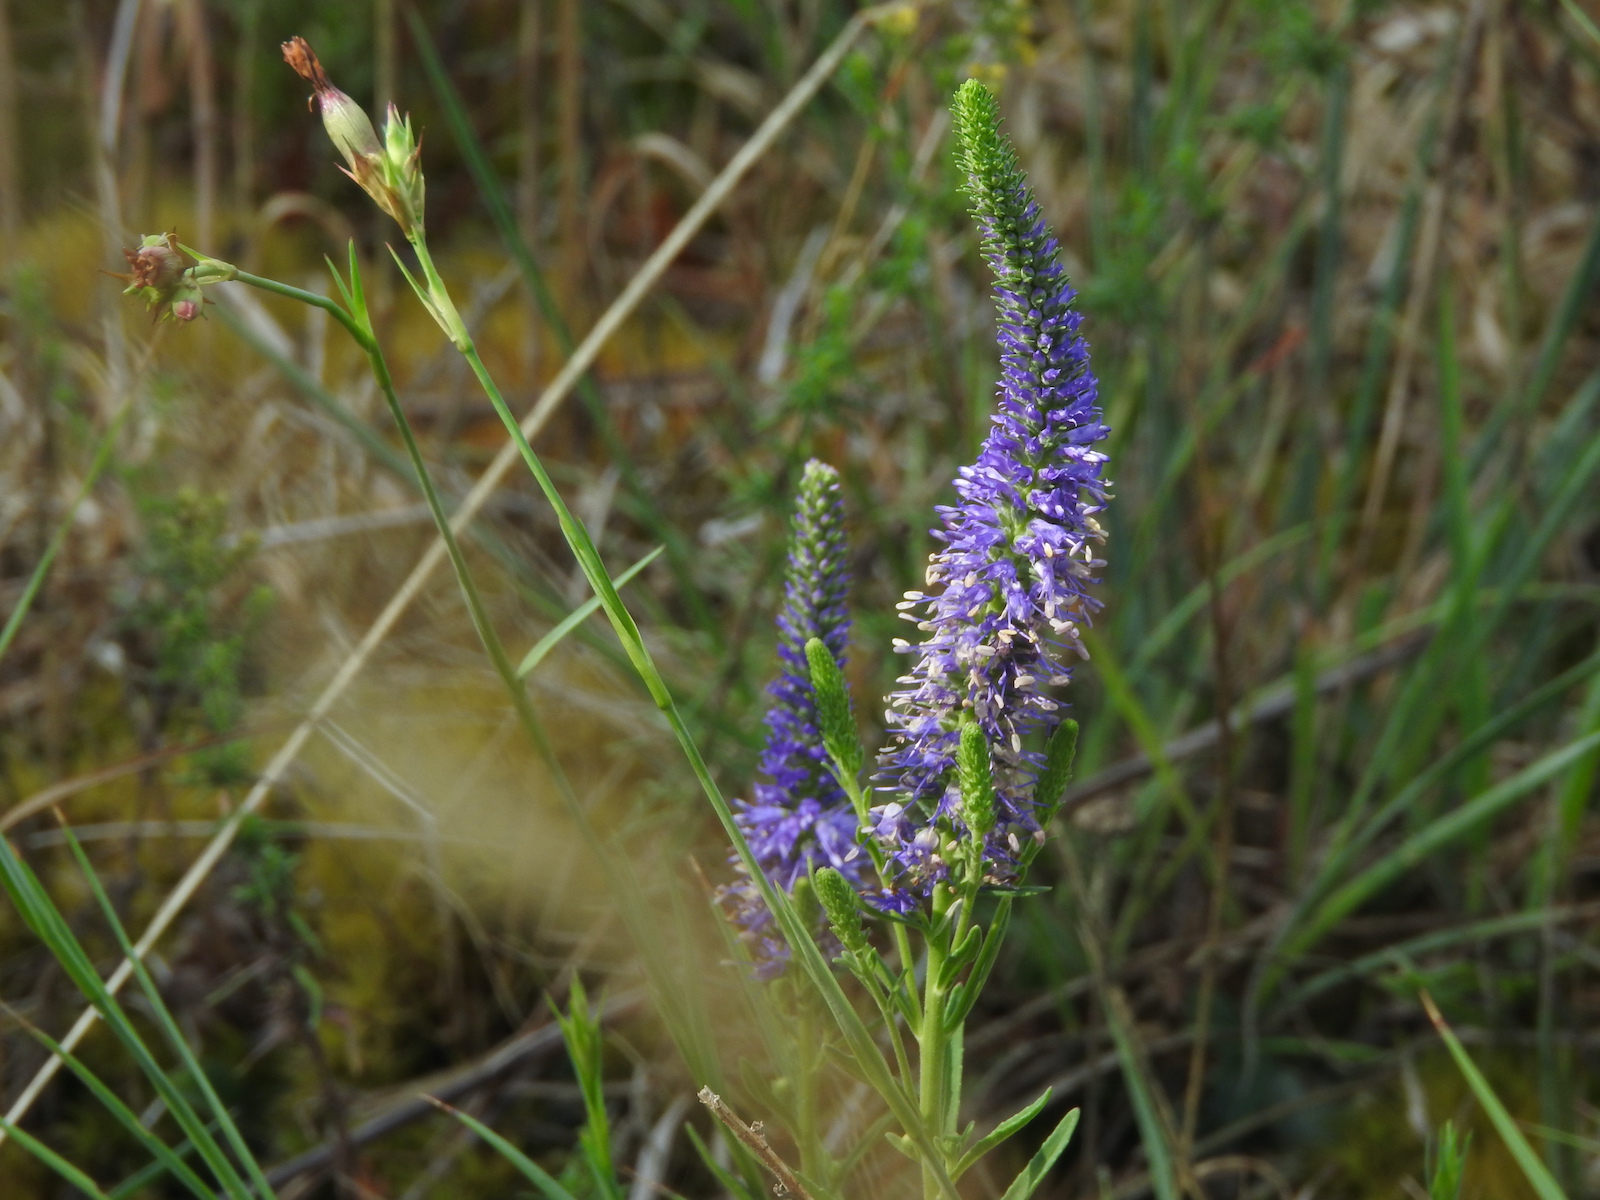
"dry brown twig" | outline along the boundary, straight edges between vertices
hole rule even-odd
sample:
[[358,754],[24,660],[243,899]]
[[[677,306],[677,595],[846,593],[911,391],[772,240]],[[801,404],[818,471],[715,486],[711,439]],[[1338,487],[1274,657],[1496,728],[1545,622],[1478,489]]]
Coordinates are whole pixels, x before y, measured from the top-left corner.
[[765,1139],[762,1123],[746,1125],[721,1098],[708,1087],[702,1087],[697,1097],[743,1144],[747,1146],[778,1180],[773,1189],[776,1196],[794,1196],[804,1200],[812,1200],[792,1171]]

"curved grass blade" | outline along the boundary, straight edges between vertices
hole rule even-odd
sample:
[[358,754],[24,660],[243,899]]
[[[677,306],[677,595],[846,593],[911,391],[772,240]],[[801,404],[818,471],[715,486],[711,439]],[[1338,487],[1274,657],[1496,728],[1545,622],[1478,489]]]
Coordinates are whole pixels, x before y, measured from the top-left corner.
[[1307,946],[1378,891],[1411,870],[1431,854],[1482,825],[1534,789],[1568,769],[1600,745],[1600,731],[1596,731],[1540,759],[1508,779],[1428,824],[1330,896],[1317,910],[1300,935],[1286,948],[1290,954]]
[[61,827],[69,848],[83,873],[124,955],[132,965],[135,977],[150,1004],[152,1015],[206,1102],[230,1147],[250,1178],[251,1183],[261,1196],[272,1196],[270,1184],[167,1006],[141,958],[136,951],[84,850],[68,825],[62,820]]
[[[64,971],[109,1027],[140,1068],[232,1200],[249,1200],[249,1190],[236,1169],[216,1144],[181,1091],[154,1056],[107,987],[31,868],[17,856],[10,843],[0,838],[0,881],[30,929],[44,942]],[[0,1129],[9,1132],[10,1127],[0,1123]]]
[[6,1014],[47,1049],[62,1058],[63,1062],[101,1104],[124,1128],[150,1152],[156,1161],[139,1173],[139,1177],[152,1179],[169,1172],[182,1182],[192,1193],[203,1200],[212,1200],[216,1194],[182,1160],[182,1155],[156,1136],[120,1098],[80,1060],[62,1048],[58,1042],[8,1006],[3,1006]]
[[430,1102],[462,1123],[509,1162],[549,1200],[576,1200],[575,1196],[558,1181],[509,1141],[472,1116],[432,1096],[423,1096]]
[[1530,1145],[1513,1118],[1467,1052],[1426,991],[1420,991],[1420,1000],[1478,1101],[1494,1125],[1530,1185],[1541,1200],[1567,1200],[1566,1196],[1539,1156]]
[[[517,668],[517,677],[527,677],[556,645],[602,607],[599,597],[592,596],[553,628],[532,647]],[[664,552],[665,547],[658,546],[616,577],[614,582],[619,589],[626,584]]]
[[53,1150],[12,1123],[0,1117],[0,1127],[21,1146],[81,1192],[92,1200],[108,1200],[106,1195],[90,1177]]

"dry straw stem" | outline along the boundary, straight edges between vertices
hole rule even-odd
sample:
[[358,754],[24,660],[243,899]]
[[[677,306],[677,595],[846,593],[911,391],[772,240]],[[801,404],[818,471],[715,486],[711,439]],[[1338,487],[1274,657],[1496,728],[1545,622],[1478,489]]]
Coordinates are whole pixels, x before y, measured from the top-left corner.
[[[832,75],[859,36],[892,6],[864,9],[853,18],[717,176],[605,312],[520,424],[525,438],[534,439],[610,339],[738,183]],[[157,942],[227,852],[244,819],[258,810],[310,739],[447,556],[445,540],[437,537],[260,775],[246,797],[169,894],[133,948],[141,960]],[[456,534],[468,526],[517,460],[517,446],[508,439],[450,519]],[[62,1066],[61,1059],[52,1055],[32,1078],[5,1116],[12,1125],[21,1120]],[[60,1043],[70,1053],[94,1025],[97,1013],[86,1008]],[[133,962],[125,958],[105,983],[114,995],[134,973]]]
[[697,1097],[773,1174],[780,1181],[773,1191],[779,1195],[797,1196],[802,1200],[811,1199],[792,1171],[766,1140],[760,1123],[754,1126],[748,1125],[709,1087],[702,1087]]

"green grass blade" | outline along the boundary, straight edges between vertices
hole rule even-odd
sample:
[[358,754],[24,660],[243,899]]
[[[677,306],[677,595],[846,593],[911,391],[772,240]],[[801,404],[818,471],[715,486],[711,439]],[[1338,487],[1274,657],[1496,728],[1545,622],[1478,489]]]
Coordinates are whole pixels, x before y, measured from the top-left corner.
[[1539,1156],[1532,1148],[1512,1117],[1441,1014],[1428,993],[1424,991],[1419,995],[1430,1019],[1438,1031],[1478,1101],[1492,1122],[1532,1188],[1541,1200],[1567,1200],[1566,1196]]
[[458,1120],[509,1162],[549,1200],[576,1200],[575,1196],[557,1180],[509,1141],[469,1114],[428,1095],[427,1100]]
[[765,1200],[764,1191],[758,1184],[754,1189],[716,1161],[711,1151],[692,1124],[685,1123],[683,1129],[697,1153],[702,1163],[735,1200]]
[[1600,29],[1589,15],[1585,13],[1575,0],[1560,0],[1571,18],[1600,47]]
[[216,1195],[182,1160],[181,1155],[144,1126],[137,1115],[100,1079],[79,1059],[65,1050],[57,1041],[7,1006],[6,1014],[48,1050],[57,1056],[103,1106],[156,1160],[146,1170],[154,1173],[151,1177],[170,1172],[195,1195],[205,1200],[210,1200]]
[[1214,586],[1224,587],[1280,554],[1301,545],[1311,536],[1310,525],[1301,524],[1273,535],[1222,566],[1217,573],[1215,585],[1209,580],[1200,583],[1169,611],[1139,644],[1129,663],[1128,675],[1136,678],[1155,656],[1160,653],[1207,604]]
[[0,1117],[0,1129],[70,1184],[92,1200],[107,1200],[106,1195],[91,1178],[56,1152],[9,1121]]
[[1028,1200],[1065,1150],[1079,1121],[1081,1110],[1074,1108],[1064,1116],[1025,1168],[1018,1175],[1003,1195],[1002,1200]]
[[75,985],[96,1010],[151,1083],[184,1133],[191,1139],[210,1170],[233,1200],[249,1200],[249,1188],[210,1134],[182,1092],[154,1056],[103,981],[33,871],[18,857],[8,841],[0,838],[0,882],[33,932],[42,940]]
[[261,1196],[272,1196],[271,1186],[228,1111],[164,1001],[142,958],[137,952],[79,841],[69,826],[62,822],[62,829],[69,847],[118,943],[150,1005],[152,1015],[204,1099],[222,1133]]
[[54,562],[64,545],[80,509],[111,457],[119,434],[133,407],[130,402],[125,404],[100,438],[86,474],[65,514],[54,530],[44,552],[36,565],[15,606],[0,629],[0,659],[7,652]]
[[[601,602],[598,597],[591,597],[555,626],[530,649],[517,668],[517,676],[526,678],[546,656],[567,636],[601,608]],[[620,589],[663,553],[664,547],[657,547],[615,578],[616,586]]]
[[1412,870],[1429,856],[1482,826],[1531,791],[1580,762],[1600,744],[1600,730],[1552,752],[1506,780],[1431,822],[1331,895],[1315,912],[1302,934],[1284,949],[1291,955],[1315,942],[1331,927],[1379,891]]
[[[108,1200],[126,1200],[137,1195],[150,1184],[168,1173],[168,1168],[161,1160],[146,1165],[107,1191]],[[193,1143],[186,1140],[172,1150],[180,1156],[193,1151]]]
[[[1178,1200],[1180,1195],[1172,1150],[1173,1137],[1170,1123],[1162,1108],[1162,1098],[1156,1095],[1154,1088],[1160,1086],[1150,1079],[1146,1062],[1137,1043],[1126,1001],[1118,989],[1111,987],[1102,991],[1102,1006],[1128,1091],[1148,1163],[1151,1186],[1158,1200]],[[1009,1189],[1005,1200],[1011,1200]]]

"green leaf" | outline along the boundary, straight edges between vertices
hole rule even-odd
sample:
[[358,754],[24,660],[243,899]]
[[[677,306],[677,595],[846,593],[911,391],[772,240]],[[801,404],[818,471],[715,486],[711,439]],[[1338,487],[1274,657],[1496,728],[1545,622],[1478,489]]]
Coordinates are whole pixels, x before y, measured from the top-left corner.
[[[273,1189],[171,1013],[116,913],[115,908],[100,882],[85,852],[69,826],[62,822],[62,829],[69,847],[139,984],[149,1003],[151,1013],[207,1104],[224,1137],[260,1194],[271,1195]],[[209,1130],[203,1130],[203,1136],[210,1138]]]
[[887,1142],[894,1148],[912,1161],[920,1163],[921,1159],[915,1142],[906,1136],[887,1131],[884,1136]]
[[1471,1139],[1470,1133],[1463,1138],[1458,1135],[1452,1122],[1447,1121],[1442,1128],[1438,1138],[1429,1148],[1429,1156],[1432,1161],[1429,1171],[1429,1200],[1460,1200]]
[[104,1192],[83,1172],[47,1146],[4,1118],[0,1118],[0,1129],[31,1154],[92,1200],[108,1200]]
[[[601,609],[603,603],[597,595],[583,603],[536,642],[523,659],[517,669],[517,677],[527,677],[555,647],[592,615]],[[615,585],[620,589],[663,553],[665,547],[657,547],[615,578]]]
[[939,990],[947,990],[959,972],[978,955],[982,941],[982,931],[975,925],[970,928],[960,944],[952,950],[940,969],[939,976]]
[[472,1116],[432,1096],[425,1096],[427,1100],[465,1125],[509,1162],[549,1200],[577,1200],[574,1196],[552,1176],[506,1139]]
[[9,842],[0,838],[0,882],[31,930],[41,939],[81,993],[85,996],[139,1067],[228,1194],[236,1200],[249,1200],[247,1186],[166,1070],[158,1062],[105,984],[33,871],[16,854]]
[[952,1171],[952,1178],[957,1180],[987,1153],[1014,1134],[1041,1112],[1050,1099],[1053,1089],[1047,1088],[1043,1094],[1030,1105],[1000,1123],[988,1134],[969,1148],[961,1157]]
[[972,971],[965,983],[952,990],[948,1001],[946,1025],[952,1032],[961,1026],[975,1004],[996,961],[1010,922],[1012,907],[1012,897],[1002,896]]
[[[182,1160],[181,1153],[171,1148],[142,1123],[139,1117],[112,1090],[75,1056],[64,1049],[58,1042],[8,1006],[1,1006],[7,1015],[49,1051],[62,1059],[64,1064],[89,1090],[100,1103],[153,1157],[156,1161],[138,1175],[143,1178],[155,1178],[166,1172],[173,1174],[196,1196],[209,1200],[217,1195]],[[121,1185],[114,1193],[123,1190]]]
[[1430,1019],[1438,1031],[1478,1101],[1501,1136],[1534,1192],[1543,1200],[1567,1200],[1566,1196],[1539,1156],[1530,1145],[1511,1115],[1458,1039],[1426,991],[1421,991],[1419,997]]
[[1081,1109],[1074,1108],[1064,1116],[1035,1155],[1004,1193],[1002,1200],[1028,1200],[1064,1151],[1069,1142],[1079,1120]]

